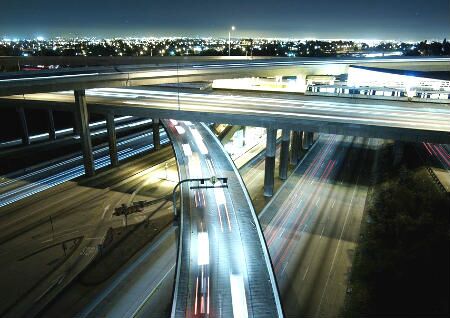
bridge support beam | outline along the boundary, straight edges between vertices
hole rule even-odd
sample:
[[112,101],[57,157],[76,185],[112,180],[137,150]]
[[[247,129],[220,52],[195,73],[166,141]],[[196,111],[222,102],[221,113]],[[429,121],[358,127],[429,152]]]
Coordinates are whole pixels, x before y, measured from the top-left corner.
[[82,148],[84,165],[85,173],[88,176],[93,176],[95,173],[94,162],[93,157],[92,146],[89,129],[89,117],[87,109],[86,99],[84,90],[74,90],[75,102],[75,116],[80,125],[80,139]]
[[276,134],[277,130],[273,128],[267,128],[266,156],[265,161],[264,189],[264,196],[269,197],[273,195],[274,187],[274,179],[275,165],[276,143]]
[[117,140],[116,133],[115,129],[114,114],[110,113],[107,113],[106,118],[107,132],[108,134],[109,152],[111,164],[113,166],[117,166],[118,164],[118,159]]
[[49,136],[49,140],[55,140],[56,138],[55,125],[54,121],[53,110],[48,110],[48,114],[49,124],[48,128]]
[[160,120],[157,118],[153,118],[152,121],[152,130],[153,140],[154,150],[158,150],[161,148],[160,135]]
[[280,157],[279,175],[280,179],[284,180],[288,179],[287,178],[289,159],[289,154],[290,134],[290,130],[286,129],[282,129],[282,139]]
[[19,118],[22,130],[21,131],[22,144],[27,145],[31,144],[30,143],[29,133],[26,119],[25,112],[23,107],[16,108],[19,115]]
[[300,155],[300,151],[302,135],[302,132],[297,131],[293,131],[292,135],[291,152],[291,156],[290,160],[292,165],[296,166],[298,164],[298,160]]

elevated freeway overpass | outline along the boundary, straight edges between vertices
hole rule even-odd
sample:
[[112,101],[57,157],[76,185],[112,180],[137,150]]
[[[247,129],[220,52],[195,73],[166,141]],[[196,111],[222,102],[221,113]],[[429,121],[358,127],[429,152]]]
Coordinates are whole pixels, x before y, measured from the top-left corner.
[[[179,92],[171,90],[152,90],[145,89],[103,89],[87,90],[86,95],[89,113],[113,113],[117,115],[127,115],[156,118],[167,118],[183,120],[224,123],[236,125],[296,130],[304,130],[325,133],[389,139],[404,141],[424,141],[436,143],[450,143],[450,108],[445,104],[410,103],[406,102],[315,96],[304,96],[296,94],[228,93],[224,92],[212,93]],[[2,107],[46,108],[56,110],[73,110],[74,96],[69,92],[14,96],[0,100]]]
[[[282,94],[242,93],[238,94],[222,93],[197,93],[162,90],[109,88],[91,90],[75,93],[75,99],[71,92],[37,94],[14,96],[0,100],[2,107],[18,107],[45,108],[75,111],[84,114],[80,121],[86,121],[88,112],[101,113],[110,118],[116,115],[129,115],[154,118],[155,145],[159,144],[158,118],[223,123],[234,125],[264,127],[272,131],[283,128],[284,152],[289,148],[290,131],[293,131],[293,140],[300,140],[294,136],[301,131],[303,141],[311,139],[311,132],[389,139],[399,141],[426,142],[450,144],[450,110],[446,104],[430,104],[426,103],[360,99],[316,96],[304,96],[296,94]],[[91,149],[88,128],[81,130],[81,138],[85,161],[85,170],[89,175],[94,173],[91,156]],[[271,197],[273,185],[274,155],[273,151],[267,151],[265,194]],[[273,146],[268,149],[274,149],[275,139],[271,138],[266,144]],[[283,155],[282,166],[286,167],[287,157]],[[115,145],[114,136],[110,136],[110,144]],[[113,147],[110,152],[112,158],[116,152]]]
[[81,90],[93,88],[118,87],[130,87],[142,85],[152,85],[170,83],[201,81],[229,78],[256,77],[267,77],[284,75],[327,74],[339,75],[346,72],[349,64],[375,64],[381,67],[399,67],[399,65],[412,65],[416,68],[424,68],[445,67],[449,62],[450,58],[412,58],[398,58],[364,59],[359,58],[343,59],[313,59],[309,58],[281,59],[258,59],[232,60],[221,58],[205,61],[195,61],[177,59],[160,61],[156,60],[155,64],[134,66],[93,67],[47,71],[8,73],[0,75],[0,96],[28,93],[50,92],[66,90]]
[[208,178],[215,176],[228,178],[227,188],[202,189],[191,189],[195,182],[181,184],[181,209],[176,278],[172,310],[172,317],[216,316],[221,317],[283,317],[277,288],[264,238],[249,196],[238,171],[218,140],[205,124],[164,120],[163,122],[172,141],[177,161],[180,180],[186,180],[194,178]]

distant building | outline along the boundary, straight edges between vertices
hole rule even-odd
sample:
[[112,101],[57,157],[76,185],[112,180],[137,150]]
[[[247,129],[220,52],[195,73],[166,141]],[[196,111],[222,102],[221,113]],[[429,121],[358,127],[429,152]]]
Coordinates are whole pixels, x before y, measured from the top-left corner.
[[446,71],[430,71],[432,72],[402,70],[381,68],[361,66],[350,66],[348,72],[348,86],[353,87],[383,87],[404,90],[408,97],[420,97],[416,94],[425,93],[450,92],[450,72]]

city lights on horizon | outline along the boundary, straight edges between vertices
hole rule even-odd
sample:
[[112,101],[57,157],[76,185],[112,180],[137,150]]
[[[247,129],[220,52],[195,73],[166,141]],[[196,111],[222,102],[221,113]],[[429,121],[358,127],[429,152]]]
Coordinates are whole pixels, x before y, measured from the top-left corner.
[[[224,32],[223,36],[200,36],[176,35],[146,35],[138,36],[134,35],[120,36],[78,35],[66,35],[48,36],[48,37],[41,35],[30,36],[8,35],[0,35],[0,39],[4,42],[33,41],[40,41],[73,40],[97,40],[101,41],[106,40],[166,40],[192,39],[211,40],[226,40],[228,34]],[[375,45],[388,42],[396,43],[416,43],[422,41],[442,41],[444,38],[427,38],[419,39],[381,38],[350,38],[344,37],[340,38],[336,37],[316,37],[312,36],[296,37],[277,36],[245,35],[240,34],[235,25],[233,25],[228,29],[233,32],[233,38],[238,40],[247,39],[274,41],[326,41],[330,42],[339,41],[349,41],[357,43],[365,43],[371,45]]]

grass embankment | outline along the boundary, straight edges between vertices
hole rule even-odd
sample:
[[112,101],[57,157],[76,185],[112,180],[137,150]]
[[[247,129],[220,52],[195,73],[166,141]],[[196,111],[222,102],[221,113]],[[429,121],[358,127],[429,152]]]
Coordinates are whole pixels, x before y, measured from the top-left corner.
[[366,215],[362,230],[361,240],[354,261],[351,283],[352,291],[348,298],[344,312],[346,317],[363,317],[367,316],[378,317],[396,316],[413,317],[448,317],[449,283],[449,226],[450,198],[448,194],[440,191],[419,161],[413,145],[406,145],[403,160],[398,168],[392,165],[393,158],[392,149],[383,149],[380,160],[381,176],[378,183],[374,186],[372,194],[367,206]]

